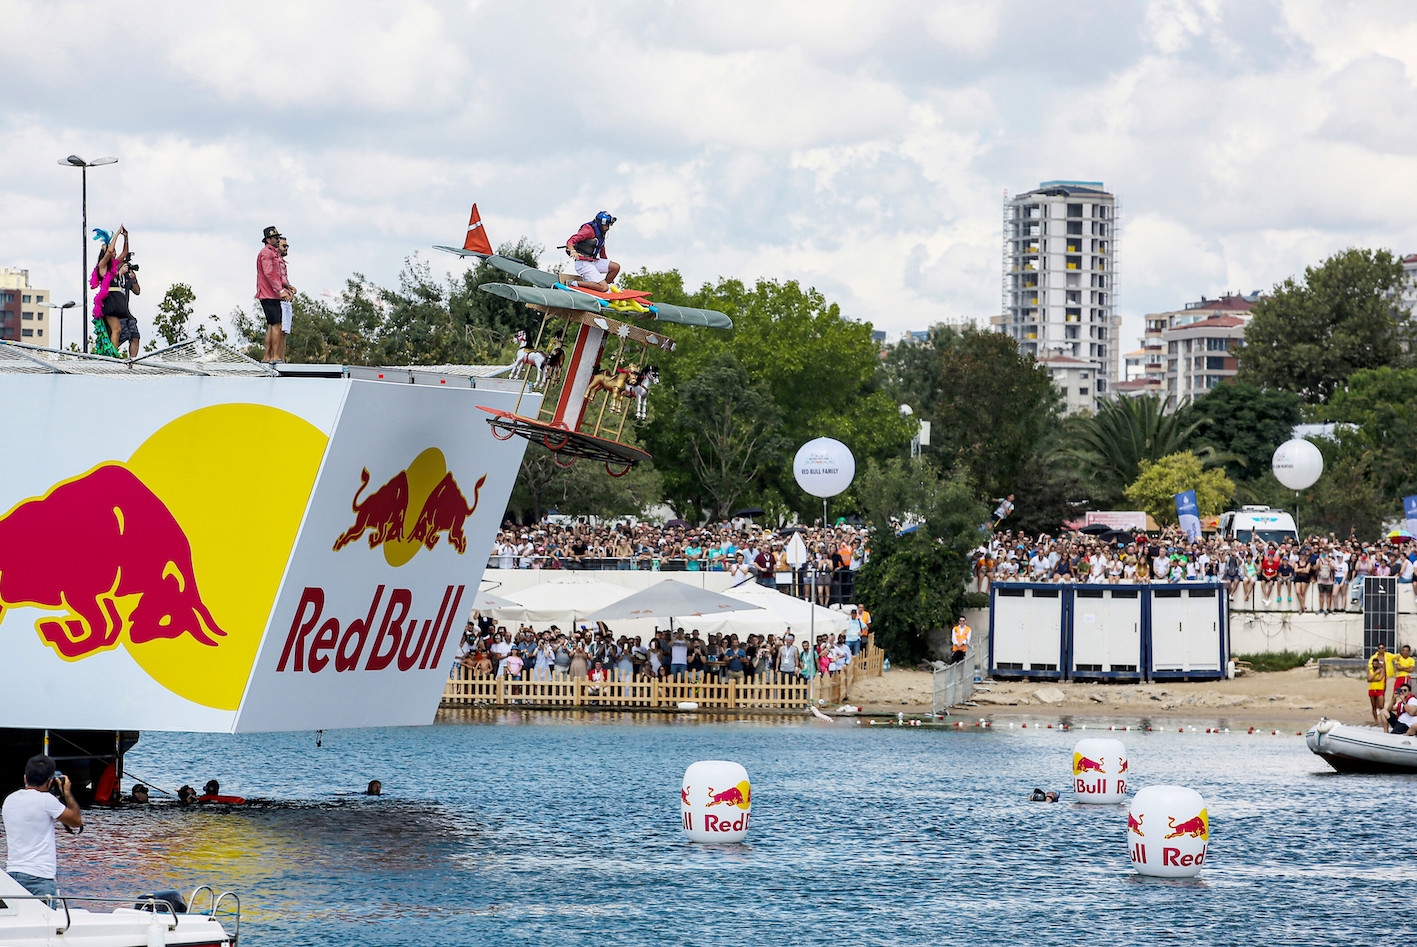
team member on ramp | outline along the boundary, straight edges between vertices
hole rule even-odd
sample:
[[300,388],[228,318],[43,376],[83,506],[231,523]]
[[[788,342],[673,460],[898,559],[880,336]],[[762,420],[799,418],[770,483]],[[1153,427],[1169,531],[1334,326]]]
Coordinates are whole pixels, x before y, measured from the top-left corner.
[[617,220],[606,211],[601,211],[566,241],[566,250],[574,262],[579,279],[573,285],[600,292],[610,292],[612,284],[620,271],[620,264],[608,260],[605,245],[605,238],[608,230]]

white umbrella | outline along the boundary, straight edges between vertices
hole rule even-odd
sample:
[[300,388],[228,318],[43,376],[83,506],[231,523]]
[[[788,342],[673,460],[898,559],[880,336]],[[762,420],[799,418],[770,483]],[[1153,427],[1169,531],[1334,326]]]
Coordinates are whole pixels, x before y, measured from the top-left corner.
[[602,582],[570,582],[566,583],[545,583],[508,594],[516,601],[508,606],[492,610],[493,617],[499,621],[526,622],[540,625],[555,624],[565,627],[590,620],[590,613],[613,603],[627,595],[625,587]]
[[670,579],[666,579],[639,592],[630,595],[587,616],[586,620],[611,622],[621,620],[666,617],[672,621],[676,617],[708,616],[743,610],[758,609],[762,606]]
[[488,612],[495,609],[511,607],[515,607],[517,603],[509,599],[499,596],[487,591],[481,591],[476,595],[472,607],[476,610],[483,612]]

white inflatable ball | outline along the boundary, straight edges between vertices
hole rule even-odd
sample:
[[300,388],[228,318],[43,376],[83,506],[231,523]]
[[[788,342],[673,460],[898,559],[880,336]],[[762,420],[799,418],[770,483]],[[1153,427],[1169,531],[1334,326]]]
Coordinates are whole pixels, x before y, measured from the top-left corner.
[[1127,772],[1129,765],[1124,746],[1121,741],[1109,738],[1085,738],[1076,743],[1072,756],[1072,786],[1077,802],[1095,804],[1116,804],[1124,801],[1127,790]]
[[1203,797],[1192,789],[1175,786],[1148,786],[1137,792],[1130,806],[1128,818],[1128,840],[1132,864],[1139,874],[1167,878],[1192,877],[1200,872],[1206,857],[1208,845],[1208,812]]
[[743,841],[748,831],[751,813],[751,788],[746,769],[736,762],[711,760],[694,762],[685,771],[681,788],[681,820],[683,828],[691,841],[707,843],[734,843]]

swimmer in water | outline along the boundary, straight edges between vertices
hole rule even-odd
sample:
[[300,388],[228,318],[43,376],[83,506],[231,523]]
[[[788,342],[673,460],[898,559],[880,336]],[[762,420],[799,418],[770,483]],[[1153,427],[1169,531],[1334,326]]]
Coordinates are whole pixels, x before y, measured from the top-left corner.
[[382,794],[382,786],[381,781],[376,779],[369,782],[367,789],[366,794],[372,796],[377,796]]
[[132,788],[130,796],[131,802],[139,804],[145,804],[149,802],[149,791],[147,786],[141,783],[135,783]]
[[1039,788],[1035,788],[1029,797],[1029,801],[1036,801],[1055,802],[1059,801],[1059,793],[1055,791],[1044,791]]

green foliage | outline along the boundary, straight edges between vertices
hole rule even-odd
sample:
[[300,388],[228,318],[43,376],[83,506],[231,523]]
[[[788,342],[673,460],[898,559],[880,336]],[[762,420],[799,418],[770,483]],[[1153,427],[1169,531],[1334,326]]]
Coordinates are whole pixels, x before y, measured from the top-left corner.
[[925,343],[902,342],[888,349],[882,367],[887,378],[886,389],[896,401],[911,405],[917,419],[931,422],[931,445],[923,451],[948,466],[962,465],[969,470],[985,495],[1021,494],[1020,484],[1033,460],[1035,447],[1056,424],[1062,399],[1047,370],[1028,355],[1021,354],[1012,340],[1001,333],[934,327]]
[[1339,652],[1331,648],[1298,653],[1290,651],[1237,654],[1232,656],[1235,661],[1248,663],[1251,670],[1258,672],[1271,672],[1289,670],[1323,658],[1339,656]]
[[[926,657],[930,630],[949,627],[965,603],[965,585],[969,572],[969,550],[981,540],[980,525],[988,514],[969,478],[958,472],[942,477],[932,463],[893,458],[883,462],[871,460],[859,475],[858,492],[867,524],[875,528],[869,560],[856,579],[856,595],[873,612],[872,633],[894,662],[913,662]],[[897,535],[895,521],[917,523],[912,531]]]
[[1125,488],[1125,495],[1137,508],[1151,514],[1160,526],[1173,525],[1178,521],[1174,499],[1176,494],[1195,489],[1200,516],[1215,515],[1224,510],[1234,494],[1235,486],[1220,468],[1204,469],[1201,459],[1189,451],[1182,451],[1164,457],[1156,461],[1140,460],[1138,477]]
[[[154,317],[154,334],[159,337],[168,345],[173,345],[188,337],[188,326],[194,312],[195,304],[195,294],[188,283],[174,283],[167,291],[157,307]],[[155,340],[150,340],[149,347],[156,348]]]
[[1154,463],[1169,455],[1190,449],[1205,467],[1227,459],[1215,454],[1212,448],[1200,445],[1197,433],[1205,422],[1174,410],[1172,399],[1153,394],[1134,398],[1123,397],[1102,403],[1097,414],[1072,428],[1070,442],[1064,450],[1065,459],[1072,459],[1088,477],[1104,508],[1119,500],[1123,491],[1140,476],[1143,462]]
[[764,470],[785,464],[787,443],[781,435],[781,413],[761,376],[754,378],[731,353],[722,353],[709,362],[697,375],[681,383],[679,409],[674,420],[688,442],[688,460],[694,475],[711,502],[700,504],[708,509],[711,522],[729,518]]
[[1275,389],[1263,389],[1253,385],[1237,382],[1217,386],[1185,409],[1183,423],[1204,419],[1205,423],[1197,432],[1193,442],[1198,446],[1208,446],[1217,454],[1230,455],[1234,458],[1226,467],[1233,478],[1253,479],[1261,477],[1269,470],[1275,449],[1290,438],[1293,427],[1302,421],[1299,397],[1292,392]]
[[1348,249],[1306,270],[1302,284],[1289,277],[1257,305],[1245,334],[1245,345],[1239,352],[1240,379],[1264,387],[1291,391],[1308,401],[1328,401],[1355,371],[1386,366],[1410,366],[1414,356],[1407,342],[1412,324],[1409,311],[1399,308],[1398,300],[1407,283],[1400,259],[1387,250]]
[[[859,463],[900,453],[909,442],[915,425],[900,418],[895,401],[879,387],[875,374],[878,355],[869,324],[849,320],[820,293],[791,282],[761,280],[751,287],[736,280],[720,280],[689,295],[678,272],[654,273],[642,271],[621,280],[628,287],[652,291],[657,300],[725,312],[735,321],[734,329],[727,331],[675,327],[676,353],[661,363],[661,391],[656,394],[652,420],[643,429],[647,449],[660,461],[669,501],[675,509],[694,519],[700,510],[722,505],[704,478],[725,464],[709,459],[695,466],[693,426],[683,423],[685,386],[730,355],[756,382],[736,395],[754,402],[745,409],[734,407],[735,415],[758,418],[775,412],[781,420],[775,433],[783,446],[773,457],[766,457],[756,478],[737,502],[753,502],[766,508],[771,502],[809,517],[818,502],[796,487],[788,461],[795,448],[819,435],[837,438],[850,448]],[[833,501],[842,513],[851,511],[850,496]],[[706,433],[700,426],[698,443],[703,450]]]
[[507,515],[516,520],[538,520],[544,511],[553,510],[570,515],[591,515],[605,517],[640,515],[660,501],[663,489],[660,475],[652,463],[638,464],[622,477],[610,477],[603,464],[581,459],[568,468],[557,465],[554,454],[543,446],[533,442],[527,448],[507,508]]

